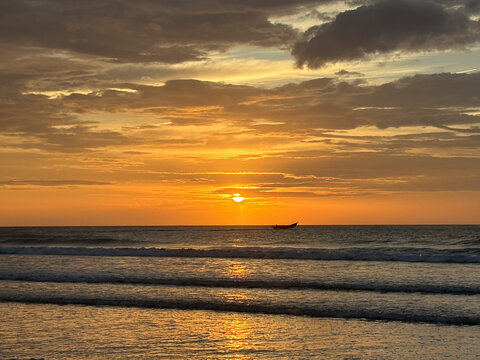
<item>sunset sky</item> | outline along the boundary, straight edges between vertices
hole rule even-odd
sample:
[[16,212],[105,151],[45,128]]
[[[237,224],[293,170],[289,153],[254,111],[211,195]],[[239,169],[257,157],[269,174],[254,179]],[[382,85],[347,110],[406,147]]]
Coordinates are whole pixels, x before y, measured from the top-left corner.
[[480,223],[480,1],[474,0],[352,0],[348,1],[308,0],[101,0],[1,0],[0,13],[0,225],[165,225],[188,224],[268,224],[298,222],[302,224],[397,224]]

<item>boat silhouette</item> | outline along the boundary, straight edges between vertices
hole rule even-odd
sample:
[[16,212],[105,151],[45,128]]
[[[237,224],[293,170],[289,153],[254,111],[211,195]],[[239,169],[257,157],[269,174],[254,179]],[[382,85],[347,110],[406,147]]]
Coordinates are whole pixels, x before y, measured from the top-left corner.
[[291,229],[296,227],[298,223],[299,222],[294,222],[296,223],[285,225],[277,225],[277,224],[272,226],[274,230],[275,229],[278,230],[287,229]]

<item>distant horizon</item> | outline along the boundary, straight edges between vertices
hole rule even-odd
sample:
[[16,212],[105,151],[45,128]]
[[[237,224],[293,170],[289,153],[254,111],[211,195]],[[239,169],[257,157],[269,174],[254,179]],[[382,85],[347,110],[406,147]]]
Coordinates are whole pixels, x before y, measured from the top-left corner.
[[[26,227],[24,228],[35,227],[225,227],[229,226],[238,227],[245,227],[249,226],[256,227],[271,227],[276,224],[169,224],[165,225],[0,225],[0,228],[18,227],[19,228]],[[302,224],[298,223],[297,227],[306,226],[374,226],[480,226],[480,223],[397,223],[373,224],[375,223],[367,224]]]

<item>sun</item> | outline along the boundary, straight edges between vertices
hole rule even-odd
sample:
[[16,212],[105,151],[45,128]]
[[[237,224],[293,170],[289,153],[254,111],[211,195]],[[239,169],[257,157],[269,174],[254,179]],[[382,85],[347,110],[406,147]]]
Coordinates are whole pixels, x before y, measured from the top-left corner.
[[236,193],[237,194],[233,194],[232,198],[234,202],[240,203],[244,201],[244,196],[243,198],[240,194]]

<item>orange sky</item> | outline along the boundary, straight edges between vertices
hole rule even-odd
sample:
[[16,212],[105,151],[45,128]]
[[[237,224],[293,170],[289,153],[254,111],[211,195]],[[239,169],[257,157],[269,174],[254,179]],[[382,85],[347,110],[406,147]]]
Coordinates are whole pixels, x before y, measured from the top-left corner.
[[[51,0],[36,4],[10,0],[0,3],[0,40],[3,52],[0,61],[0,226],[29,225],[167,225],[190,224],[266,224],[298,222],[302,224],[405,224],[480,223],[480,73],[477,68],[480,54],[480,8],[459,0],[454,8],[442,1],[367,1],[355,5],[338,1],[227,2],[183,0],[177,3],[88,1],[74,3]],[[233,193],[245,198],[244,202],[233,202]]]

